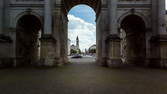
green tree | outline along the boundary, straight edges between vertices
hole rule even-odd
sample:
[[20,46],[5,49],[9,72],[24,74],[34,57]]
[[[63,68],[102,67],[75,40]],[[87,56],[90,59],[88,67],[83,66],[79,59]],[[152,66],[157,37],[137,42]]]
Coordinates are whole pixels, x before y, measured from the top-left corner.
[[79,48],[79,54],[81,54],[81,50]]
[[78,52],[76,50],[72,49],[70,51],[71,54],[76,54]]
[[89,53],[96,53],[96,49],[89,49]]

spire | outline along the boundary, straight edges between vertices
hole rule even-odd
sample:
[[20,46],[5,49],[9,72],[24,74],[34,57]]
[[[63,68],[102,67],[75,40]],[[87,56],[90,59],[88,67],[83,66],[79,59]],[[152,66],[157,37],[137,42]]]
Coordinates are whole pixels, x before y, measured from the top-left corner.
[[78,35],[76,39],[78,42],[79,40]]
[[79,37],[77,35],[76,41],[76,45],[79,50]]

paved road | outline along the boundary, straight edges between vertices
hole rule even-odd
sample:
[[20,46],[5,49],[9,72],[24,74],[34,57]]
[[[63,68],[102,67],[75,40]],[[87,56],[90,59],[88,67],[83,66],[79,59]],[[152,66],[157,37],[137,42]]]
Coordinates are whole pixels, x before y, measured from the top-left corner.
[[93,63],[83,62],[85,63],[74,62],[73,60],[73,63],[65,66],[64,67],[54,68],[31,68],[9,69],[1,69],[0,72],[0,94],[167,94],[167,70],[154,69],[132,68],[128,68],[114,69],[97,66]]

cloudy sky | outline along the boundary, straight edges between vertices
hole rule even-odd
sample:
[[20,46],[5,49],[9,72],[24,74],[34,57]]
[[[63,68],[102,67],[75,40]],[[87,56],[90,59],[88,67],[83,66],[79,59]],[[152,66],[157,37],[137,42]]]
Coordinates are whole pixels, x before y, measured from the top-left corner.
[[[69,22],[68,25],[68,37],[71,41],[71,44],[76,44],[76,37],[79,36],[80,42],[80,48],[83,52],[85,48],[87,49],[92,45],[96,43],[96,27],[95,18],[95,14],[94,10],[90,7],[85,5],[79,5],[74,7],[70,10],[70,11],[68,15]],[[167,8],[167,7],[166,5],[166,10]],[[167,5],[167,1],[166,4]]]
[[68,25],[68,37],[71,41],[71,44],[76,44],[76,38],[78,35],[80,42],[80,48],[83,52],[85,49],[86,48],[87,49],[94,44],[96,44],[96,28],[95,17],[95,13],[93,9],[88,6],[84,5],[78,5],[71,9],[68,15],[69,22]]

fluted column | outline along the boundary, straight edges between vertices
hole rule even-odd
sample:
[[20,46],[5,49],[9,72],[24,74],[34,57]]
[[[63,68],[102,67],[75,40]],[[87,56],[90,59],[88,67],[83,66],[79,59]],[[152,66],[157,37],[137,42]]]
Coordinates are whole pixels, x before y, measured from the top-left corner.
[[167,35],[165,25],[165,0],[158,0],[158,20],[159,18],[158,23],[158,29],[160,37],[159,40],[160,44],[159,42],[160,46],[160,66],[163,67],[167,67],[167,53],[166,55],[167,51],[167,43],[166,45],[167,41]]
[[117,0],[109,0],[109,11],[110,25],[110,34],[117,34],[117,20],[116,16],[117,10]]
[[159,34],[165,34],[166,33],[165,30],[165,0],[158,0],[158,17],[159,21],[158,24],[159,28],[158,26]]
[[152,28],[151,26],[152,30],[153,36],[157,35],[158,28],[158,24],[157,15],[158,15],[157,11],[158,13],[157,9],[158,5],[157,7],[157,2],[160,0],[154,0],[150,1],[152,2],[152,9],[151,7],[152,11],[152,15],[151,13],[152,17]]
[[106,54],[107,52],[106,62],[109,67],[120,67],[122,62],[121,63],[120,52],[120,40],[119,35],[117,29],[118,31],[117,27],[118,29],[117,24],[117,0],[108,0],[108,16],[110,20],[109,21],[109,34],[107,35],[106,42]]
[[44,13],[45,11],[44,20],[44,34],[52,34],[52,19],[51,6],[51,1],[49,0],[45,0],[45,9]]
[[3,11],[3,0],[0,0],[0,34],[2,31],[2,23]]

